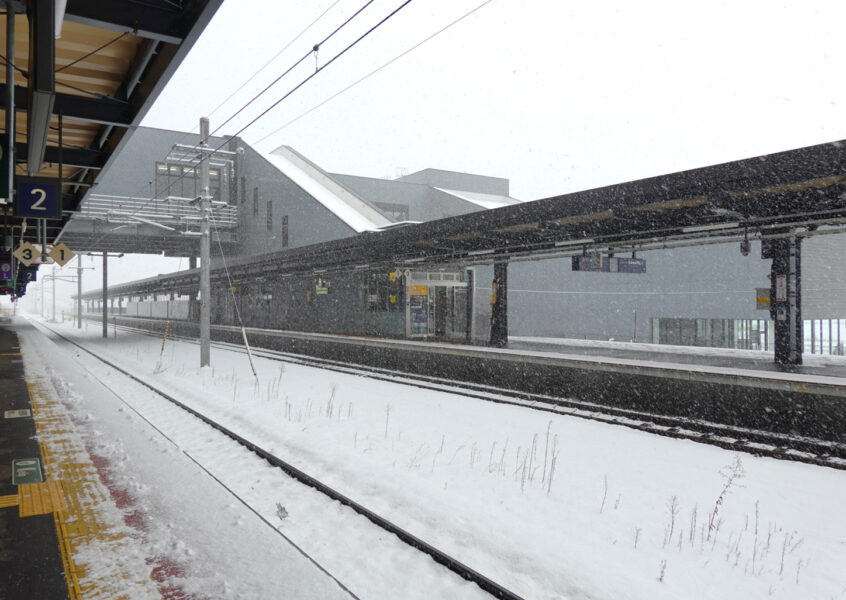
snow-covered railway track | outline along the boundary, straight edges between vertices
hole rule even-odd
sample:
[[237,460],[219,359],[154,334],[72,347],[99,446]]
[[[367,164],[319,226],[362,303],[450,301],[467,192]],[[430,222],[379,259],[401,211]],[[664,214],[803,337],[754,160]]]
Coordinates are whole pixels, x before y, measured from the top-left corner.
[[[802,462],[846,470],[846,445],[820,439],[733,426],[689,418],[664,415],[604,405],[568,398],[564,398],[463,381],[345,362],[262,348],[252,348],[252,355],[273,360],[287,362],[432,390],[454,393],[491,402],[524,406],[531,409],[560,414],[566,414],[582,418],[631,428],[677,439],[686,439],[755,455]],[[213,340],[212,345],[235,352],[245,353],[243,346]],[[118,326],[123,330],[157,337],[156,332],[134,327]],[[199,344],[195,337],[170,336],[186,343]]]
[[[53,336],[77,348],[126,377],[143,386],[174,405],[192,415],[217,431],[240,444],[273,466],[278,468],[294,479],[316,490],[331,499],[348,507],[382,529],[394,535],[406,544],[430,557],[436,562],[468,581],[473,582],[486,592],[497,598],[513,600],[522,600],[518,595],[402,528],[310,475],[255,443],[196,410],[142,378],[137,376],[104,357],[44,324],[37,324]],[[232,346],[228,344],[215,344],[222,346]],[[267,358],[274,358],[269,352]],[[151,332],[137,331],[146,334]]]

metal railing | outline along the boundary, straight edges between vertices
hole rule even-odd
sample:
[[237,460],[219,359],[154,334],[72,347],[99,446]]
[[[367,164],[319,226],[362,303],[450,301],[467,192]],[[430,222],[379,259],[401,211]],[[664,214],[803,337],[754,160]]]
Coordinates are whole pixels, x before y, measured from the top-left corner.
[[[165,199],[156,199],[90,194],[79,210],[71,219],[102,221],[115,224],[144,224],[177,232],[190,231],[199,231],[201,217],[199,209],[193,199],[177,197],[169,197]],[[212,215],[215,225],[219,229],[236,229],[238,224],[238,207],[221,202],[213,202]]]

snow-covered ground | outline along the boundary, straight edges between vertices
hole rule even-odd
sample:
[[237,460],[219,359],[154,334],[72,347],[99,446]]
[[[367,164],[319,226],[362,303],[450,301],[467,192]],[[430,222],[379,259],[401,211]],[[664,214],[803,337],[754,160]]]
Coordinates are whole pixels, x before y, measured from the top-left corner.
[[[118,331],[117,338],[103,340],[96,325],[80,332],[66,324],[57,327],[119,364],[429,542],[526,598],[610,599],[703,598],[846,599],[846,472],[752,456],[584,420],[259,358],[255,379],[244,354],[212,348],[212,368],[200,369],[197,345],[168,341],[161,356],[161,339]],[[263,461],[247,462],[246,451],[222,440],[205,427],[68,346],[50,344],[32,330],[21,331],[28,369],[33,356],[50,357],[41,361],[78,415],[142,510],[166,524],[150,531],[151,543],[172,549],[185,572],[184,587],[200,596],[259,598],[343,597],[343,590],[300,554],[280,533],[360,598],[485,597],[482,592],[371,527],[345,509],[322,501],[308,488],[282,480]],[[174,442],[169,442],[92,381],[96,374]],[[186,459],[189,455],[261,514],[264,523]],[[192,522],[214,522],[215,535],[192,531]],[[325,583],[306,594],[317,579]]]

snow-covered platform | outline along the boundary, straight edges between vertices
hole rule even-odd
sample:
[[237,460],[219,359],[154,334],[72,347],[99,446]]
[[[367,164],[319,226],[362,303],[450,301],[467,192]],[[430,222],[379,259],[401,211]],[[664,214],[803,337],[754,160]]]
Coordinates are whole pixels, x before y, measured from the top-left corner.
[[0,598],[67,598],[68,593],[63,574],[63,564],[54,516],[54,502],[61,504],[63,495],[56,487],[57,479],[45,479],[42,469],[44,459],[35,430],[35,423],[17,335],[7,327],[0,326],[0,408],[3,417],[0,423],[0,550]]
[[246,357],[236,347],[213,346],[210,367],[200,368],[197,344],[147,335],[119,329],[105,340],[96,324],[80,331],[67,324],[49,324],[68,341],[25,325],[19,327],[27,370],[45,374],[75,422],[74,433],[111,464],[108,473],[135,503],[124,511],[144,523],[139,555],[166,557],[185,571],[178,580],[188,594],[198,598],[337,598],[351,596],[291,548],[289,539],[361,599],[485,598],[483,592],[310,489],[278,476],[270,465],[87,353],[92,351],[317,478],[526,598],[777,598],[824,598],[842,596],[846,519],[841,506],[846,488],[845,471],[751,455],[584,419],[324,369],[267,356],[254,358],[255,376]]
[[18,326],[0,325],[0,408],[3,418],[0,424],[0,559],[0,598],[59,599],[133,597],[159,597],[160,587],[150,576],[151,570],[165,565],[156,564],[156,557],[138,551],[137,538],[126,515],[121,510],[122,498],[109,487],[108,461],[98,456],[76,432],[77,424],[59,398],[51,380],[36,357],[18,337]]

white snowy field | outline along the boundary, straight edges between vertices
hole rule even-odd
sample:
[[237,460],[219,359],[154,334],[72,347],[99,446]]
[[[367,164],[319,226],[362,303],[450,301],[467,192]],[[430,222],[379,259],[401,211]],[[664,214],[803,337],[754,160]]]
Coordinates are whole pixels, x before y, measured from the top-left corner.
[[[391,520],[526,598],[608,599],[703,598],[846,599],[846,472],[741,454],[691,442],[662,438],[620,427],[259,358],[254,379],[245,355],[213,347],[211,368],[200,369],[197,345],[169,341],[160,357],[161,339],[118,331],[117,338],[102,339],[97,325],[81,331],[67,324],[56,327],[129,370]],[[280,483],[263,462],[247,469],[233,455],[242,453],[175,409],[168,408],[67,345],[49,346],[31,329],[24,336],[24,351],[49,354],[53,381],[69,390],[70,406],[102,439],[115,439],[109,429],[122,420],[143,424],[126,412],[114,419],[117,401],[96,401],[92,376],[79,377],[86,368],[104,380],[185,452],[163,451],[157,434],[144,424],[147,445],[119,437],[103,450],[118,459],[114,467],[144,508],[164,513],[174,526],[166,531],[185,571],[185,589],[203,596],[221,597],[209,583],[225,579],[234,597],[285,597],[271,592],[292,559],[289,545],[280,540],[277,547],[265,539],[278,533],[251,516],[228,514],[244,510],[231,501],[222,508],[216,492],[204,491],[188,505],[173,504],[174,482],[151,481],[143,478],[189,453],[359,597],[484,597],[483,593],[395,543],[373,538],[368,527],[348,524],[350,511],[314,509],[321,504],[306,487]],[[212,543],[180,526],[183,510],[215,522],[220,530]],[[207,543],[221,546],[253,565],[239,581],[236,569],[217,564],[221,557]],[[267,586],[251,581],[270,564],[276,568]],[[314,568],[293,568],[294,577],[315,578]],[[256,528],[254,548],[244,527]],[[286,597],[327,597],[318,593]],[[339,596],[339,586],[323,586]]]

